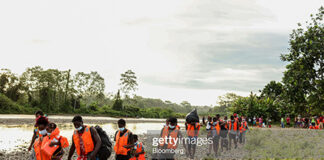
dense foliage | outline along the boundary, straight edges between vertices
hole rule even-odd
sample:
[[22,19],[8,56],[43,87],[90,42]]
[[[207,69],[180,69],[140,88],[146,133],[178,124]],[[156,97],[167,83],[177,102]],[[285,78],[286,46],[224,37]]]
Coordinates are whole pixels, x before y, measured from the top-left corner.
[[165,101],[158,99],[146,98],[134,95],[132,96],[127,95],[135,91],[137,85],[135,73],[129,70],[121,75],[121,91],[125,94],[123,99],[119,90],[116,95],[104,94],[105,86],[104,79],[99,73],[95,72],[86,73],[80,72],[72,75],[71,70],[62,71],[55,69],[48,69],[46,70],[39,66],[36,67],[28,68],[20,75],[14,74],[8,69],[1,69],[0,76],[0,95],[1,93],[0,105],[1,113],[32,113],[38,110],[42,110],[47,113],[58,114],[98,114],[110,116],[125,117],[141,117],[164,118],[172,116],[183,117],[195,107],[200,109],[200,114],[207,113],[210,107],[206,106],[191,106],[191,104],[185,101],[180,104],[173,103],[169,101]]

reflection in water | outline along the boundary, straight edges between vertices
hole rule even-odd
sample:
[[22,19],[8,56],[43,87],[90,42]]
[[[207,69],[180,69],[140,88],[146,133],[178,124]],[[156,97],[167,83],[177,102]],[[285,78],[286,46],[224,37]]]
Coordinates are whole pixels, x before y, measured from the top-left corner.
[[[11,151],[22,148],[27,149],[32,137],[34,128],[33,125],[0,125],[0,151]],[[127,123],[126,129],[127,128],[130,130],[135,134],[144,134],[149,130],[161,130],[161,129],[164,124],[165,123]],[[74,129],[74,127],[72,123],[64,123],[62,124],[57,124],[61,132],[60,134],[68,138],[71,143],[72,136]],[[109,123],[101,125],[100,125],[107,133],[110,137],[113,137],[115,133],[118,128],[116,123]],[[91,124],[92,127],[96,124]]]

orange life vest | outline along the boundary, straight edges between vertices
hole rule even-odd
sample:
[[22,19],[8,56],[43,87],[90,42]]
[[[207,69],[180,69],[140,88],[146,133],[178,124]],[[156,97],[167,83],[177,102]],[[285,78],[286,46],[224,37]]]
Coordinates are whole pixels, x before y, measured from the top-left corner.
[[219,121],[217,121],[215,126],[213,125],[211,126],[211,130],[216,130],[217,135],[220,135],[220,132],[221,128],[219,124]]
[[247,123],[248,122],[242,122],[241,125],[240,129],[240,133],[245,132],[246,131]]
[[171,140],[169,140],[167,148],[170,149],[176,149],[178,144],[177,142],[178,138],[179,128],[176,127],[174,130],[170,130],[170,133],[168,130],[169,136],[170,139],[171,137]]
[[[194,136],[198,136],[200,128],[200,124],[198,123],[193,124],[195,125],[189,124],[187,126],[187,135],[193,137]],[[197,133],[195,133],[195,126],[196,128]]]
[[[42,144],[41,149],[42,153],[46,154],[48,157],[52,157],[54,152],[61,146],[63,148],[65,148],[69,146],[69,144],[67,138],[59,135],[60,132],[58,128],[56,128],[51,134],[50,136],[45,136],[43,140],[43,146]],[[52,141],[55,142],[61,141],[60,142],[60,146],[56,145],[55,145],[51,147],[50,145]]]
[[[85,126],[84,131],[82,134],[81,139],[82,139],[85,151],[85,154],[87,154],[93,151],[94,149],[94,144],[91,134],[90,128],[89,126]],[[79,134],[77,130],[75,130],[73,136],[73,141],[75,145],[76,150],[78,155],[81,156],[80,139]]]
[[163,138],[163,142],[158,145],[163,146],[164,146],[165,142],[166,143],[168,136],[169,132],[168,134],[169,126],[164,126],[164,128],[162,130],[161,138]]
[[164,141],[163,141],[159,144],[162,148],[165,144],[167,144],[167,148],[170,149],[176,149],[178,144],[176,141],[178,140],[178,135],[180,128],[181,127],[177,127],[173,130],[170,130],[168,126],[167,129],[162,131],[162,137]]
[[[142,153],[141,155],[140,153],[138,157],[133,157],[128,160],[145,160],[145,153]],[[139,153],[143,151],[143,145],[141,142],[136,145],[136,149],[135,153]]]
[[128,129],[120,138],[120,131],[118,131],[118,133],[116,135],[116,142],[114,148],[114,152],[115,150],[116,155],[127,155],[127,153],[130,149],[125,148],[122,146],[128,145],[129,131]]
[[[235,119],[234,124],[233,130],[236,131],[237,131],[237,121]],[[232,128],[232,123],[233,122],[229,121],[229,132]]]
[[225,128],[228,129],[228,121],[225,121]]
[[44,141],[43,140],[44,137],[40,134],[38,138],[36,140],[34,144],[34,148],[36,159],[37,160],[48,160],[49,158],[47,155],[41,152],[41,148]]

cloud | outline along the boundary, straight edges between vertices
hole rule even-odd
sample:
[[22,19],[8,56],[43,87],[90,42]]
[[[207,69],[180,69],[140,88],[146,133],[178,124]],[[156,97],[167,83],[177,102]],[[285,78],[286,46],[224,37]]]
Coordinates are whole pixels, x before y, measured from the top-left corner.
[[168,38],[167,43],[160,43],[159,48],[165,48],[168,54],[178,62],[184,65],[176,72],[164,75],[158,74],[154,74],[148,75],[142,78],[144,83],[159,85],[163,85],[168,87],[185,88],[198,89],[202,90],[207,89],[216,89],[232,91],[240,91],[244,92],[257,91],[263,88],[265,84],[272,80],[280,81],[284,70],[284,63],[279,59],[280,54],[287,52],[288,44],[288,35],[284,33],[271,32],[267,31],[247,31],[243,30],[239,31],[231,32],[212,31],[207,29],[191,29],[185,30],[171,30],[167,32],[173,36]]
[[69,1],[21,1],[18,7],[14,1],[0,1],[0,19],[2,23],[0,27],[0,53],[2,57],[1,65],[15,72],[20,73],[27,67],[38,65],[48,68],[71,69],[76,72],[81,71],[98,71],[106,80],[106,92],[116,92],[119,87],[120,74],[129,69],[133,69],[138,77],[139,88],[138,94],[143,96],[170,99],[177,102],[184,100],[197,104],[213,104],[218,96],[229,91],[246,95],[252,90],[256,91],[260,89],[271,80],[280,80],[285,64],[279,60],[279,54],[287,52],[289,34],[298,22],[303,22],[323,4],[323,0],[305,1],[287,0],[283,1],[255,0],[162,0],[158,1],[146,0],[101,0],[94,2],[73,0]]

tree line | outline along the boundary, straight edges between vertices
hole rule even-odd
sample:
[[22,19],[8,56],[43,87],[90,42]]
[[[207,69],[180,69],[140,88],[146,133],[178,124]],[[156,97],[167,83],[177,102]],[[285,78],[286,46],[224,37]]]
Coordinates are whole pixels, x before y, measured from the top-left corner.
[[134,94],[138,87],[136,74],[131,69],[121,74],[120,83],[120,90],[115,94],[105,94],[105,84],[104,79],[99,73],[94,71],[89,73],[79,72],[72,74],[71,70],[45,69],[39,66],[28,68],[19,76],[8,69],[1,69],[0,76],[0,113],[33,113],[39,109],[47,113],[58,114],[97,114],[120,117],[139,117],[162,118],[173,116],[178,117],[182,117],[194,108],[201,108],[200,111],[207,112],[209,106],[192,106],[189,102],[185,101],[180,104],[173,103],[169,101],[164,101],[160,99],[145,98]]

